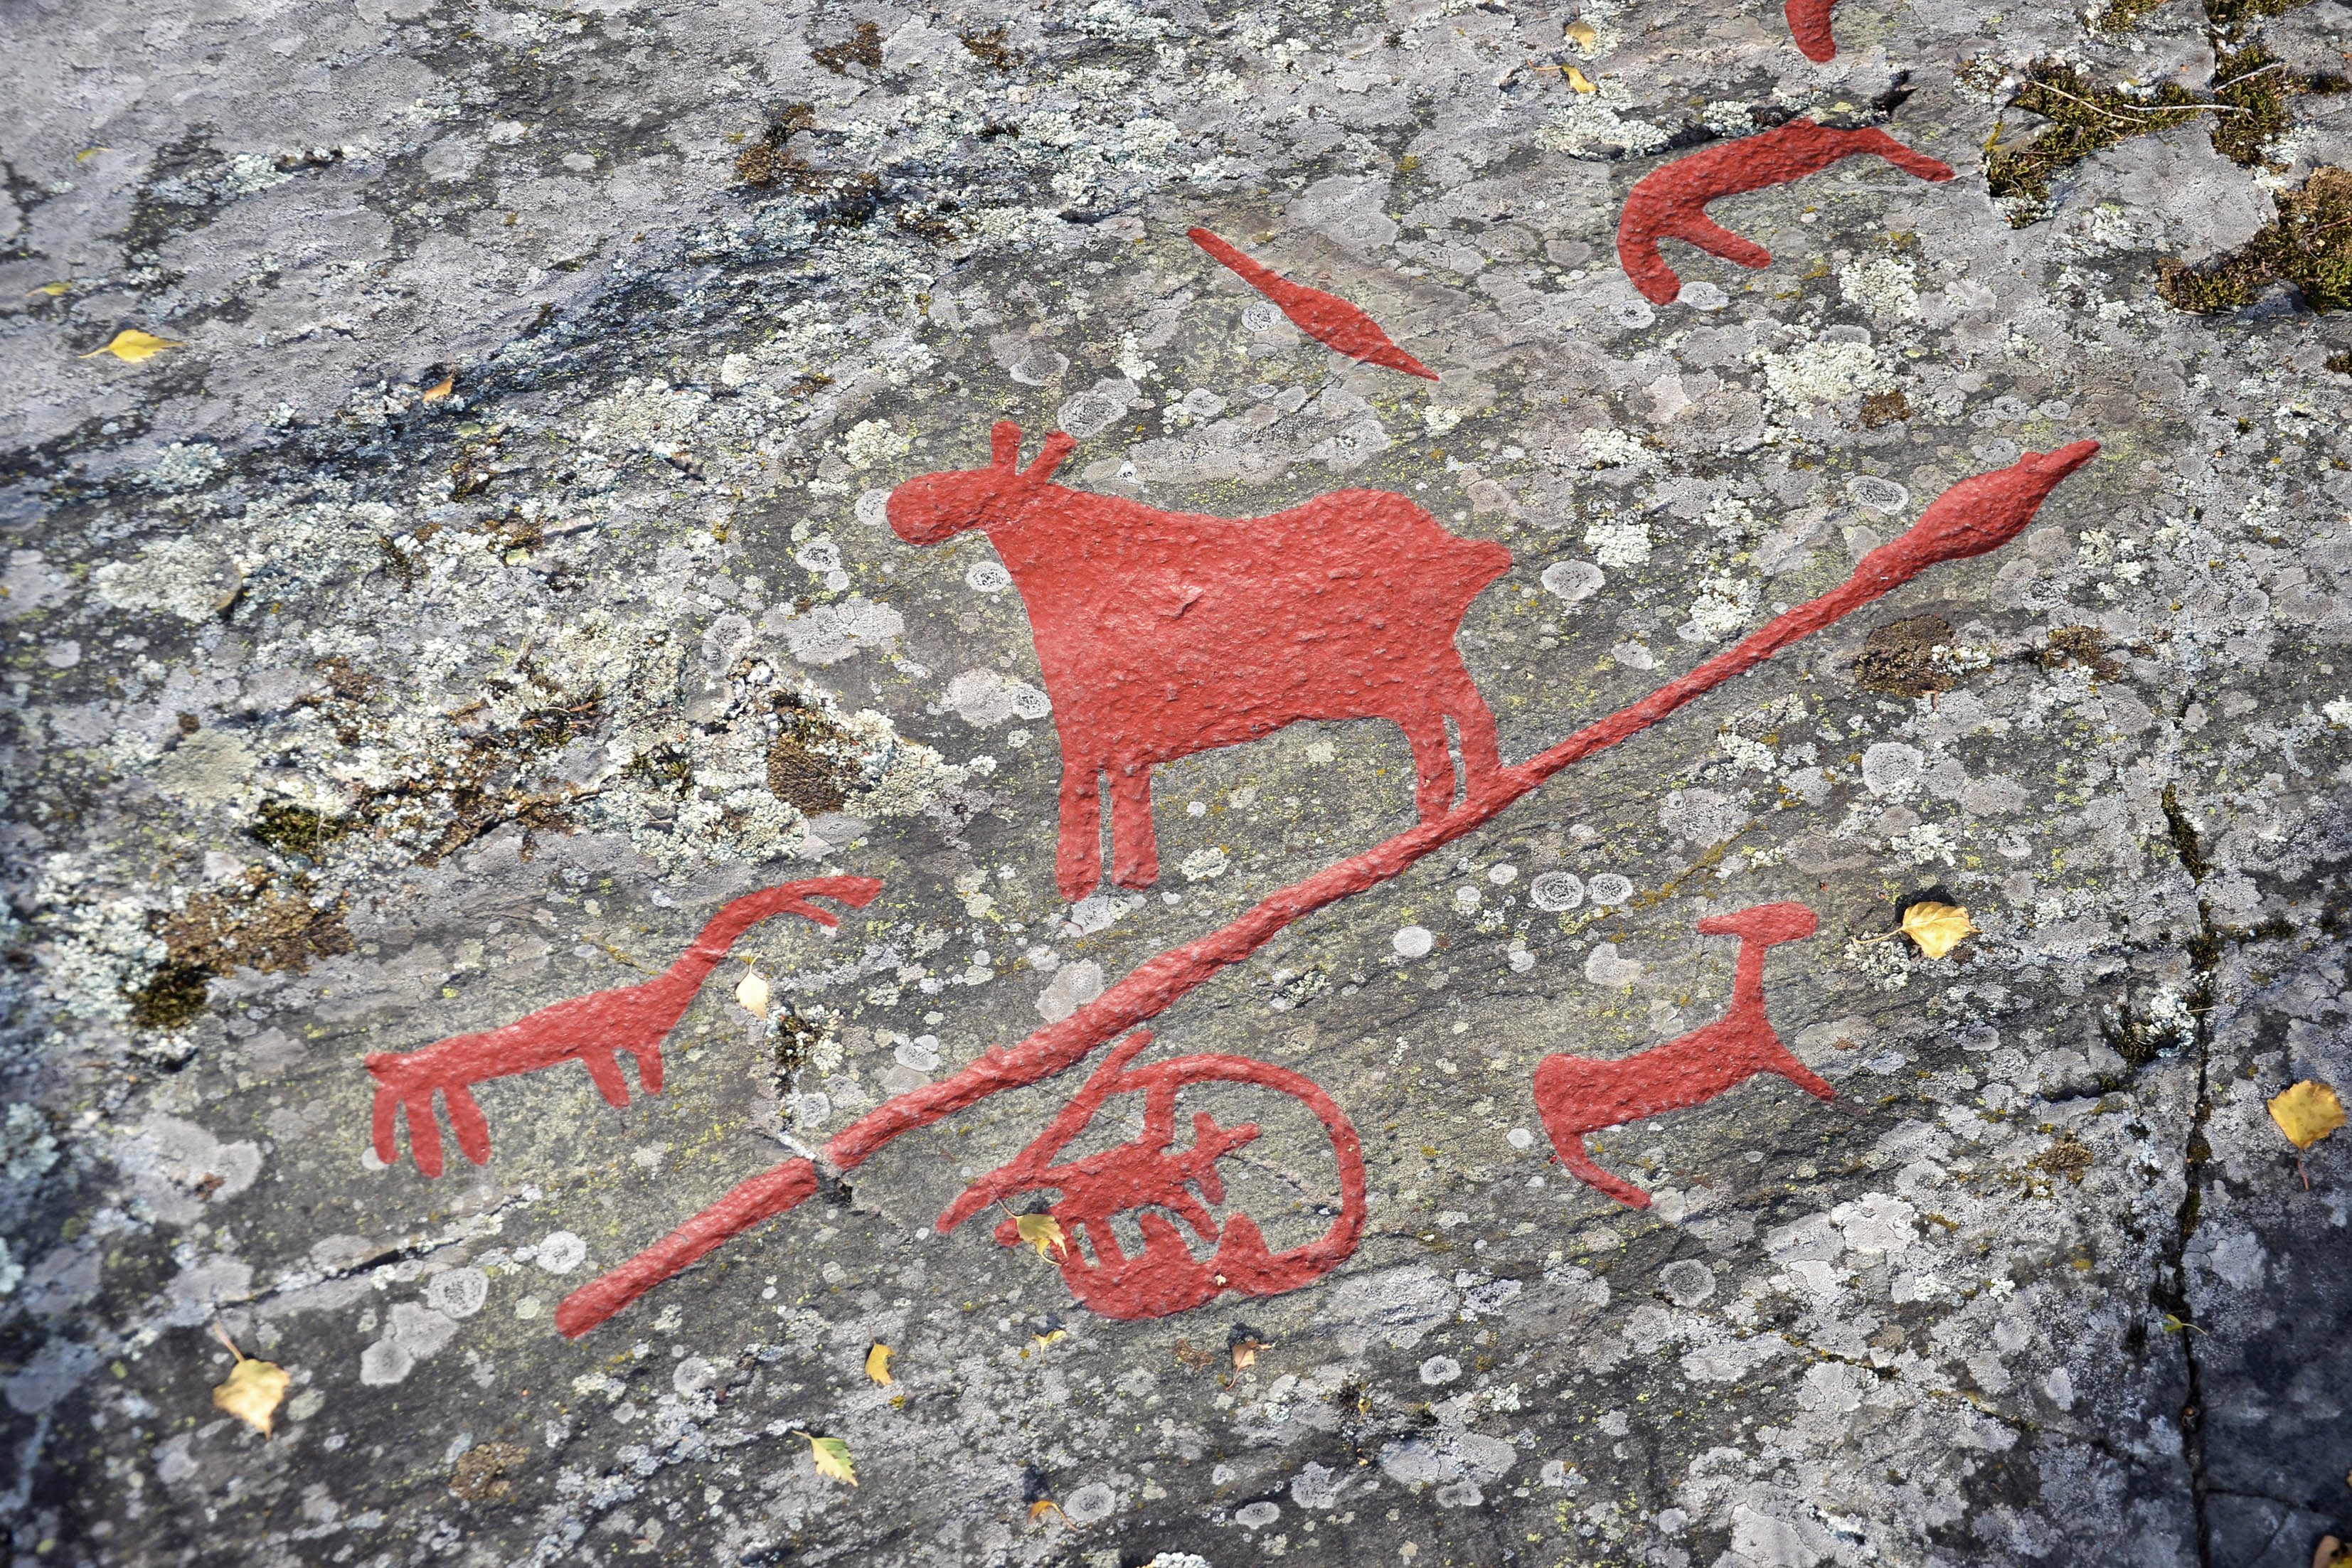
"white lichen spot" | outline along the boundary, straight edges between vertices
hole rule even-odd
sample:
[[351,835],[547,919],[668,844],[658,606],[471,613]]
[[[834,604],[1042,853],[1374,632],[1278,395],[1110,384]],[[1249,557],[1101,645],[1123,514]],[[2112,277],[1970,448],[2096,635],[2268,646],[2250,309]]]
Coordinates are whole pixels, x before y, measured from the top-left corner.
[[1645,565],[1651,558],[1652,543],[1649,527],[1640,518],[1603,515],[1590,521],[1583,534],[1583,542],[1601,567],[1619,569]]
[[1894,385],[1893,375],[1871,344],[1843,340],[1815,340],[1781,354],[1759,348],[1749,358],[1764,371],[1770,398],[1802,416],[1848,397],[1888,390]]

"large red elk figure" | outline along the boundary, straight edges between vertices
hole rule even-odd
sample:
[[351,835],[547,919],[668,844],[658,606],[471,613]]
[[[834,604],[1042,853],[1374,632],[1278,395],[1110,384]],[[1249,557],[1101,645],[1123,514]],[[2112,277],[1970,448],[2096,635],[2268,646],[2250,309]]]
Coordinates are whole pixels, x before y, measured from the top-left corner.
[[1149,886],[1159,873],[1149,785],[1152,766],[1262,737],[1300,719],[1390,718],[1404,731],[1415,760],[1418,812],[1425,822],[1444,815],[1456,798],[1444,721],[1458,728],[1466,797],[1501,769],[1495,722],[1453,643],[1470,601],[1512,563],[1507,548],[1453,537],[1426,510],[1396,494],[1349,488],[1266,517],[1235,519],[1174,512],[1055,485],[1052,475],[1076,443],[1055,431],[1028,468],[1019,467],[1021,429],[1010,421],[994,425],[989,467],[924,475],[899,485],[887,503],[891,528],[909,544],[932,545],[971,528],[984,531],[1012,576],[1027,611],[1063,755],[1056,881],[1066,900],[1083,898],[1099,880],[1099,777],[1111,778],[1113,877],[1124,886]]

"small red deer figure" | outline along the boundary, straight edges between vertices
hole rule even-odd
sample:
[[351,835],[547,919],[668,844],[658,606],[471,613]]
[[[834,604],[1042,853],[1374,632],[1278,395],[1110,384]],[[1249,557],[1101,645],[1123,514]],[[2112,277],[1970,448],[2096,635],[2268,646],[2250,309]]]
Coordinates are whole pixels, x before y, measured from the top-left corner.
[[1512,563],[1504,546],[1453,537],[1425,509],[1393,493],[1344,489],[1280,513],[1242,520],[1172,512],[1053,485],[1051,476],[1076,443],[1061,431],[1048,434],[1034,463],[1020,468],[1021,430],[1009,420],[994,425],[990,467],[918,476],[895,488],[887,506],[891,528],[909,544],[932,545],[970,528],[983,529],[1014,580],[1027,611],[1063,752],[1057,880],[1066,900],[1085,897],[1100,876],[1099,775],[1111,776],[1113,875],[1124,886],[1148,886],[1159,873],[1150,798],[1150,768],[1206,749],[1253,740],[1301,719],[1390,718],[1404,731],[1415,760],[1418,810],[1424,821],[1445,814],[1455,798],[1444,720],[1457,725],[1469,791],[1501,768],[1495,722],[1453,643],[1470,601]]
[[1818,925],[1812,911],[1801,904],[1782,902],[1703,919],[1696,927],[1703,935],[1738,935],[1741,942],[1730,1009],[1722,1019],[1664,1044],[1615,1061],[1555,1054],[1538,1064],[1532,1086],[1542,1120],[1563,1166],[1583,1181],[1631,1207],[1649,1207],[1649,1194],[1594,1165],[1582,1143],[1583,1134],[1706,1103],[1759,1073],[1776,1073],[1825,1102],[1836,1098],[1832,1088],[1790,1052],[1770,1027],[1764,1009],[1763,955],[1770,946],[1811,936]]

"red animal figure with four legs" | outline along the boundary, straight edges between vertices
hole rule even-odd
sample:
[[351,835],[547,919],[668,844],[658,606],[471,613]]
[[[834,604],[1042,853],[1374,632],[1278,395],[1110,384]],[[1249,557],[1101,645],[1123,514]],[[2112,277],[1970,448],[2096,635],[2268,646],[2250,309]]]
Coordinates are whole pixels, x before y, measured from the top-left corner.
[[1787,1050],[1769,1023],[1764,1007],[1763,955],[1769,946],[1811,936],[1818,926],[1813,912],[1801,904],[1782,902],[1703,919],[1696,925],[1702,935],[1737,935],[1741,942],[1730,1009],[1722,1019],[1660,1046],[1612,1061],[1555,1053],[1539,1063],[1534,1074],[1534,1094],[1544,1124],[1563,1166],[1589,1185],[1632,1207],[1649,1207],[1649,1194],[1595,1166],[1582,1145],[1583,1134],[1707,1102],[1759,1073],[1779,1074],[1823,1101],[1835,1099],[1833,1089]]
[[487,1121],[468,1090],[471,1084],[578,1060],[610,1104],[625,1106],[630,1097],[616,1056],[625,1051],[636,1062],[640,1086],[646,1094],[659,1094],[663,1078],[662,1041],[688,1009],[708,974],[726,958],[734,941],[752,925],[779,914],[794,914],[830,928],[839,918],[806,900],[822,895],[861,908],[879,894],[882,884],[871,878],[843,876],[806,880],[772,887],[733,900],[717,913],[685,953],[661,975],[644,984],[565,999],[494,1030],[447,1038],[410,1053],[372,1053],[363,1063],[379,1084],[373,1109],[373,1152],[387,1166],[397,1157],[394,1109],[404,1111],[412,1153],[422,1174],[436,1177],[443,1169],[442,1142],[431,1103],[436,1089],[443,1096],[460,1150],[477,1166],[487,1163],[490,1149]]
[[986,532],[1024,598],[1063,755],[1057,881],[1066,900],[1084,897],[1099,880],[1099,776],[1111,777],[1113,874],[1121,885],[1148,886],[1159,873],[1150,798],[1150,768],[1201,751],[1257,738],[1298,720],[1383,717],[1397,723],[1412,744],[1421,818],[1444,816],[1456,798],[1444,721],[1457,726],[1469,795],[1501,768],[1495,722],[1453,643],[1468,604],[1512,562],[1504,546],[1452,537],[1423,508],[1393,493],[1345,489],[1274,515],[1239,519],[1164,511],[1134,501],[1078,492],[1051,483],[1075,440],[1055,431],[1029,468],[1019,467],[1021,430],[1006,421],[993,426],[991,466],[912,477],[891,493],[887,517],[901,539],[928,546],[975,527]]
[[[1013,1195],[1054,1188],[1063,1196],[1048,1210],[1065,1229],[1059,1262],[1073,1295],[1105,1317],[1129,1319],[1162,1316],[1204,1304],[1223,1291],[1265,1296],[1297,1289],[1321,1276],[1353,1252],[1368,1213],[1360,1142],[1344,1114],[1320,1088],[1295,1072],[1252,1059],[1219,1054],[1179,1058],[1131,1070],[1129,1065],[1153,1040],[1141,1030],[1118,1046],[1044,1133],[1011,1162],[967,1188],[938,1221],[942,1234],[985,1207]],[[1218,1082],[1253,1084],[1291,1095],[1307,1107],[1327,1130],[1337,1163],[1340,1206],[1324,1237],[1300,1247],[1271,1254],[1259,1227],[1245,1214],[1233,1215],[1219,1228],[1206,1207],[1225,1202],[1216,1161],[1258,1137],[1255,1123],[1223,1128],[1205,1111],[1193,1114],[1193,1145],[1172,1154],[1176,1097],[1186,1085]],[[1083,1134],[1109,1094],[1145,1093],[1144,1130],[1135,1140],[1064,1166],[1051,1163],[1059,1151]],[[1109,1221],[1122,1211],[1135,1211],[1145,1248],[1139,1256],[1125,1255]],[[1168,1213],[1183,1219],[1201,1239],[1218,1242],[1211,1258],[1197,1260]],[[995,1229],[1000,1243],[1024,1246],[1015,1219],[1007,1218]]]

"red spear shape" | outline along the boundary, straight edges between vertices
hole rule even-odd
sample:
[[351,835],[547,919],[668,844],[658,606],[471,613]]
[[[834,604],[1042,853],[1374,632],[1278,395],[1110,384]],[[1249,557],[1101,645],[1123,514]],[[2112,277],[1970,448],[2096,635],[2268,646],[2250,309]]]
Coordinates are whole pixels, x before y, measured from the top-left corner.
[[1270,299],[1302,330],[1330,348],[1355,360],[1437,382],[1438,376],[1396,345],[1370,315],[1345,300],[1326,292],[1286,280],[1206,228],[1193,227],[1187,237]]

